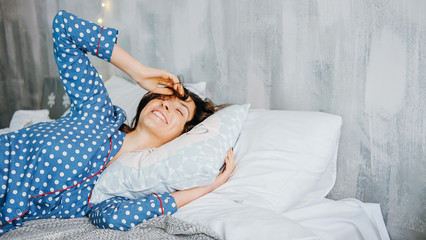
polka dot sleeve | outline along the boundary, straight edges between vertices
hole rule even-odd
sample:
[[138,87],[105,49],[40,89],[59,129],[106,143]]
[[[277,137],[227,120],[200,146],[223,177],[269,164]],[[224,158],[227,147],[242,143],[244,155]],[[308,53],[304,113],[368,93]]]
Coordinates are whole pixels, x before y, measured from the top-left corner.
[[94,206],[88,214],[88,216],[93,224],[100,228],[108,228],[116,230],[126,231],[140,223],[144,222],[153,217],[165,214],[174,214],[177,210],[177,206],[173,197],[167,193],[161,194],[154,194],[144,197],[136,199],[128,199],[121,197],[116,197],[108,199]]
[[115,29],[104,27],[79,18],[71,13],[61,10],[56,15],[53,21],[52,28],[52,35],[54,43],[53,47],[55,59],[63,85],[71,100],[72,106],[71,111],[85,110],[84,106],[90,109],[102,109],[103,106],[108,106],[112,111],[112,105],[97,71],[91,63],[86,53],[89,53],[105,60],[110,61],[117,33]]

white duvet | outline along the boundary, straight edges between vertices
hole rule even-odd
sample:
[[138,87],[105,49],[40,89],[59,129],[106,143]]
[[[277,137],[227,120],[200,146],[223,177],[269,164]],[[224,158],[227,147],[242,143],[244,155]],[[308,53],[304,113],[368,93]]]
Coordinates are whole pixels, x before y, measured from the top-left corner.
[[202,224],[214,230],[226,240],[267,239],[284,239],[307,240],[315,239],[334,240],[356,240],[358,239],[373,240],[377,239],[386,240],[390,239],[383,221],[381,212],[378,204],[363,203],[355,199],[346,199],[338,201],[329,200],[324,198],[308,205],[293,208],[281,214],[277,214],[270,210],[262,207],[256,207],[242,204],[229,199],[219,194],[213,192],[180,208],[174,216],[189,222]]

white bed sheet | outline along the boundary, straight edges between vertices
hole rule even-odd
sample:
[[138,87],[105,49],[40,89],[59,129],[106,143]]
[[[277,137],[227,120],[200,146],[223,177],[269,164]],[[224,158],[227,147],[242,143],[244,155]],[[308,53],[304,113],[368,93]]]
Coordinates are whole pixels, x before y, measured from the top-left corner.
[[1,134],[5,134],[9,132],[10,132],[10,128],[2,128],[4,129],[0,129],[0,136]]
[[356,199],[350,198],[337,201],[324,198],[315,203],[289,210],[282,214],[284,216],[298,223],[323,239],[331,240],[350,239],[373,239],[390,240],[389,236],[383,220],[381,209],[379,204],[368,203],[364,203]]
[[[260,206],[256,207],[239,203],[228,198],[223,194],[213,192],[194,201],[179,209],[175,216],[189,222],[202,224],[214,230],[226,240],[253,239],[288,239],[303,240],[322,239],[326,240],[373,239],[390,240],[385,226],[379,204],[363,203],[355,199],[347,199],[336,201],[326,199],[322,199],[304,206],[293,208],[282,214],[278,214],[269,209]],[[10,128],[0,129],[0,134],[11,132]]]
[[294,208],[282,214],[275,213],[268,209],[260,207],[255,207],[235,202],[219,194],[213,192],[180,208],[174,215],[175,216],[189,222],[202,224],[214,230],[226,240],[253,239],[290,239],[301,240],[322,239],[326,240],[341,239],[346,240],[365,239],[372,240],[376,239],[389,240],[389,236],[385,227],[379,205],[363,203],[355,199],[348,199],[337,201],[326,199],[319,200],[319,201],[302,207]]

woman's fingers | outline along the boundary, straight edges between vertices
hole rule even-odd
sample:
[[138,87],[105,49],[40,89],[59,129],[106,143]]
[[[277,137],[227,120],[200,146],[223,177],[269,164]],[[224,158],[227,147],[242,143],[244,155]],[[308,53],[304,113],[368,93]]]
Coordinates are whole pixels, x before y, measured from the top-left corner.
[[173,94],[173,91],[169,89],[165,91],[162,86],[173,89],[181,95],[184,95],[184,90],[179,78],[175,75],[164,70],[149,67],[145,67],[141,78],[136,81],[144,88],[149,91],[156,93],[162,94],[169,95]]
[[[176,79],[172,79],[168,78],[169,79],[159,78],[155,79],[156,82],[157,80],[157,88],[170,88],[172,89],[167,89],[171,91],[167,91],[165,94],[169,95],[173,94],[173,91],[170,90],[173,89],[181,95],[184,95],[184,90],[182,85],[180,81],[179,81],[176,76]],[[160,85],[164,86],[166,87],[160,87]],[[160,92],[155,92],[158,93]]]
[[234,157],[232,149],[229,149],[227,152],[227,157],[225,159],[225,168],[223,172],[226,172],[227,177],[229,177],[231,175],[235,168],[235,164]]
[[177,76],[166,71],[163,71],[161,76],[163,80],[161,83],[168,87],[175,89],[179,94],[183,95],[183,88],[179,79]]
[[227,153],[227,157],[229,160],[229,162],[233,170],[235,167],[235,160],[233,152],[233,151],[232,147],[231,149],[229,149]]
[[223,167],[225,169],[219,173],[214,182],[211,186],[212,186],[213,189],[215,189],[223,184],[228,181],[228,179],[233,172],[235,168],[234,154],[233,153],[232,149],[227,150],[227,154],[224,160],[224,164],[220,170],[222,170]]
[[158,87],[151,92],[164,95],[172,95],[173,93],[173,91],[171,89],[163,87]]
[[[181,85],[180,82],[177,84],[172,83],[163,79],[150,79],[152,80],[147,80],[144,85],[141,85],[142,87],[151,92],[166,95],[172,95],[173,93],[173,89],[178,92],[180,93],[179,91],[183,92],[183,86],[179,88],[178,85]],[[182,90],[178,90],[181,88]],[[151,81],[151,83],[148,82]]]
[[182,95],[183,93],[183,88],[181,83],[178,79],[174,80],[170,79],[159,79],[159,82],[157,82],[161,85],[167,86],[167,87],[175,89],[180,94],[182,89]]

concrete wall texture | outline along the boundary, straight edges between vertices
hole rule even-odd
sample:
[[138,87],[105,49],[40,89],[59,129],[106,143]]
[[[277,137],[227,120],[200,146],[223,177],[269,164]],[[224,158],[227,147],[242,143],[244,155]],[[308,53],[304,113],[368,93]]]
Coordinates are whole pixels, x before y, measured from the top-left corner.
[[[41,86],[44,76],[58,76],[53,57],[50,25],[53,17],[60,8],[92,21],[102,17],[105,25],[119,29],[119,45],[147,65],[164,69],[177,74],[183,74],[188,82],[206,81],[213,100],[217,103],[251,103],[253,108],[323,111],[343,116],[343,127],[339,149],[337,182],[329,197],[335,199],[354,197],[366,202],[380,202],[391,239],[426,239],[426,233],[426,13],[426,0],[312,0],[306,1],[288,0],[251,0],[191,1],[187,0],[129,1],[105,0],[106,6],[101,8],[101,1],[52,1],[0,0],[0,102],[0,127],[7,127],[14,111],[18,109],[37,109],[40,104]],[[106,63],[94,59],[94,64],[106,79],[113,74],[124,76],[119,70]]]

